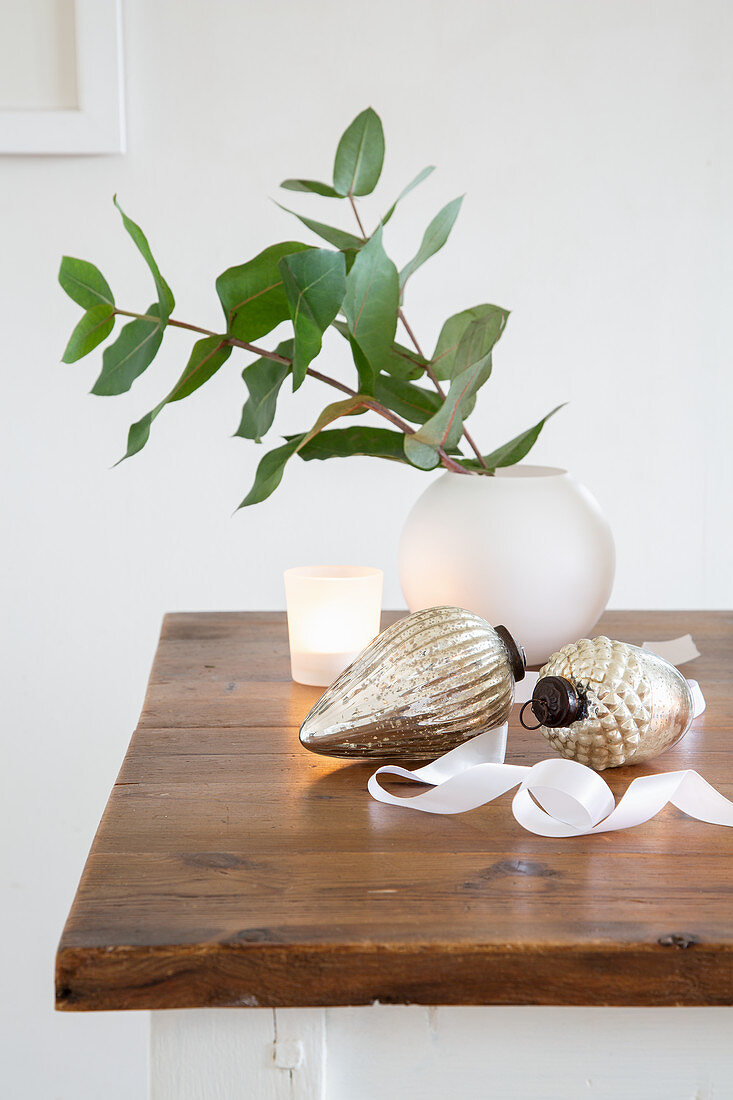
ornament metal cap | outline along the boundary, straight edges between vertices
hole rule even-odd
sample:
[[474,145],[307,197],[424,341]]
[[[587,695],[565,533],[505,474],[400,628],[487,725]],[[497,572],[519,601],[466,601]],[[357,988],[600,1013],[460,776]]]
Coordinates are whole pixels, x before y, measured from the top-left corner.
[[509,656],[511,668],[514,680],[518,682],[524,679],[526,670],[526,655],[523,647],[519,645],[506,627],[499,625],[494,628],[496,633],[504,644]]
[[523,717],[525,707],[529,705],[540,726],[551,728],[567,727],[580,717],[582,702],[572,682],[563,676],[553,675],[540,678],[536,683],[531,700],[520,711],[520,721],[526,729],[540,728],[527,726]]

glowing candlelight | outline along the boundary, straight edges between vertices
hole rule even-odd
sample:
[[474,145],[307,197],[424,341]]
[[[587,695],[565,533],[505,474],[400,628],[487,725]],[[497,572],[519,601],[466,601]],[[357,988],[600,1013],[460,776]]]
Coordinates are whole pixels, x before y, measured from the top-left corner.
[[293,681],[314,686],[328,686],[379,632],[380,624],[383,572],[375,568],[346,566],[304,566],[287,569],[284,574],[292,675]]

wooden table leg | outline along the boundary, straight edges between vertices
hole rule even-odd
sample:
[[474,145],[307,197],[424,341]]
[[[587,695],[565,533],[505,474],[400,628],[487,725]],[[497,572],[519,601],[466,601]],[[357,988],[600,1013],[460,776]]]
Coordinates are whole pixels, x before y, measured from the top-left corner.
[[283,1100],[325,1100],[325,1010],[317,1008],[301,1009],[249,1008],[245,1010],[229,1009],[206,1009],[155,1011],[151,1013],[150,1070],[150,1100]]

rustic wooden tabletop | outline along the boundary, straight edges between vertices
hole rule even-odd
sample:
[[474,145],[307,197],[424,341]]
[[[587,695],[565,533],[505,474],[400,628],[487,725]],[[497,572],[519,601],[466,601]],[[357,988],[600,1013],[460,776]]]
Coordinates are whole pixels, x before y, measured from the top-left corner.
[[[374,763],[348,764],[307,754],[298,744],[298,725],[320,692],[290,682],[285,616],[281,613],[191,613],[166,616],[143,711],[93,844],[58,950],[56,982],[57,1008],[75,1010],[232,1006],[321,1006],[383,1002],[441,1004],[717,1005],[733,1004],[733,830],[703,824],[670,807],[636,830],[559,841],[529,835],[513,820],[507,797],[458,817],[436,817],[377,804],[365,792]],[[618,799],[634,776],[692,766],[728,797],[733,797],[733,613],[729,612],[607,612],[595,632],[637,643],[691,632],[703,656],[682,670],[700,681],[709,706],[680,744],[650,764],[603,773]],[[542,736],[521,730],[514,707],[507,760],[527,765],[552,754]]]

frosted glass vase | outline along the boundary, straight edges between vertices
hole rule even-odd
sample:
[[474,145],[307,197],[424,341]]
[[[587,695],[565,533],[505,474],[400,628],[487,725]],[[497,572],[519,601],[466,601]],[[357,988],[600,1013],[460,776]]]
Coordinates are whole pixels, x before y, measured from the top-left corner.
[[528,665],[538,665],[566,643],[588,635],[608,602],[615,572],[615,548],[610,528],[592,494],[561,468],[519,465],[497,471],[497,476],[468,476],[447,472],[431,484],[414,505],[403,528],[399,551],[400,583],[410,612],[437,605],[454,605],[475,612],[493,624],[503,623],[525,649]]

